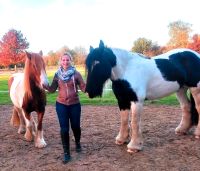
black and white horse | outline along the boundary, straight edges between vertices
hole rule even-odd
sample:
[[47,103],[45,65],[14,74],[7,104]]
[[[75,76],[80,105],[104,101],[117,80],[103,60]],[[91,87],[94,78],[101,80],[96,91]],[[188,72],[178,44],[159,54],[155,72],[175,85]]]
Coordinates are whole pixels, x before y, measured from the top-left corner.
[[[131,140],[127,146],[129,153],[133,153],[142,149],[143,145],[141,126],[140,125],[143,106],[145,100],[151,100],[161,98],[169,95],[175,92],[180,103],[182,111],[182,118],[180,123],[174,131],[178,134],[185,134],[193,125],[197,125],[196,129],[194,133],[196,138],[200,138],[200,124],[199,120],[200,106],[200,55],[192,50],[186,49],[176,49],[149,59],[137,53],[133,53],[125,50],[105,47],[103,42],[101,40],[98,48],[90,47],[90,52],[87,57],[86,61],[86,65],[88,73],[87,78],[86,91],[91,99],[92,98],[102,95],[104,84],[109,78],[112,82],[112,89],[118,101],[119,109],[120,107],[121,123],[120,130],[116,138],[116,144],[121,145],[126,141],[129,135],[129,128],[128,124],[129,114],[129,109],[131,112]],[[190,101],[187,95],[188,88],[191,94],[191,99]]]

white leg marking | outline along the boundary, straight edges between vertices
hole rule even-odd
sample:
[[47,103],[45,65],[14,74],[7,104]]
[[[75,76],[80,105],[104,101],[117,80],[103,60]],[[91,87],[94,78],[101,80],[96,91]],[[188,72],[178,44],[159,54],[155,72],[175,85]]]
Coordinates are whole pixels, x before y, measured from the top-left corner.
[[132,133],[131,140],[127,146],[128,148],[127,152],[132,153],[134,153],[140,150],[142,150],[143,146],[143,141],[141,131],[140,120],[140,118],[141,120],[140,115],[142,112],[143,107],[143,103],[133,103],[132,101],[131,106],[131,110],[132,114],[131,123]]
[[22,110],[20,109],[18,109],[18,114],[20,123],[18,131],[18,134],[24,134],[26,130],[25,119],[23,113],[22,115]]
[[37,130],[37,125],[35,121],[33,116],[31,114],[31,120],[32,130],[32,134],[35,138]]
[[181,89],[176,93],[176,95],[178,100],[180,104],[182,111],[182,118],[180,123],[176,129],[175,128],[175,133],[178,134],[183,134],[187,133],[187,132],[191,126],[191,120],[190,107],[190,103],[187,96],[187,89],[183,89],[185,88]]
[[121,121],[120,130],[116,138],[115,144],[116,143],[117,145],[121,145],[124,144],[127,139],[128,139],[129,133],[129,128],[128,123],[129,115],[128,110],[122,110],[124,111],[120,111]]
[[43,137],[43,131],[37,131],[35,139],[35,147],[39,148],[43,148],[46,147],[47,144],[46,143]]
[[25,117],[25,113],[23,112],[22,111],[23,116],[25,119],[26,127],[26,131],[24,136],[27,141],[32,141],[33,140],[32,129],[32,123]]

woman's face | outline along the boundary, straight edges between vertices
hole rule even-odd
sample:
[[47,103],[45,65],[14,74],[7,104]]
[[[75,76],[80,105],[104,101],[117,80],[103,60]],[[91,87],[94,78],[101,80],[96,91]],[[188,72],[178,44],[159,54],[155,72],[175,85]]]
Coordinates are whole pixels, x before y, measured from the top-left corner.
[[64,67],[62,68],[66,70],[70,65],[71,67],[71,59],[68,55],[64,55],[63,57],[62,55],[61,62],[61,66]]

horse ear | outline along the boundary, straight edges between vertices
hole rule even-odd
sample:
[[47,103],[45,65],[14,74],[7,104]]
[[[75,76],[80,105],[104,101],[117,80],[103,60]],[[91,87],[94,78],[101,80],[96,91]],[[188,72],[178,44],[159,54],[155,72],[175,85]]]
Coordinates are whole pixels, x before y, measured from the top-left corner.
[[91,46],[90,45],[90,50],[89,48],[90,52],[91,52],[95,49]]
[[28,59],[31,59],[31,54],[29,52],[25,51],[26,55]]
[[43,53],[41,49],[39,53],[42,57],[43,55]]
[[102,40],[100,40],[99,46],[100,47],[98,48],[103,50],[104,48],[104,44]]

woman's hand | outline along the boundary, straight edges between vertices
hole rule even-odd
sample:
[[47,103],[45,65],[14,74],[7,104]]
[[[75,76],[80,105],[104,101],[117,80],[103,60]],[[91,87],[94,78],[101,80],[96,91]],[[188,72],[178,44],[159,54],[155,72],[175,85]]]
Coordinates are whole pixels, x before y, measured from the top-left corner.
[[43,89],[48,90],[49,90],[49,85],[46,85],[44,84],[42,85]]

